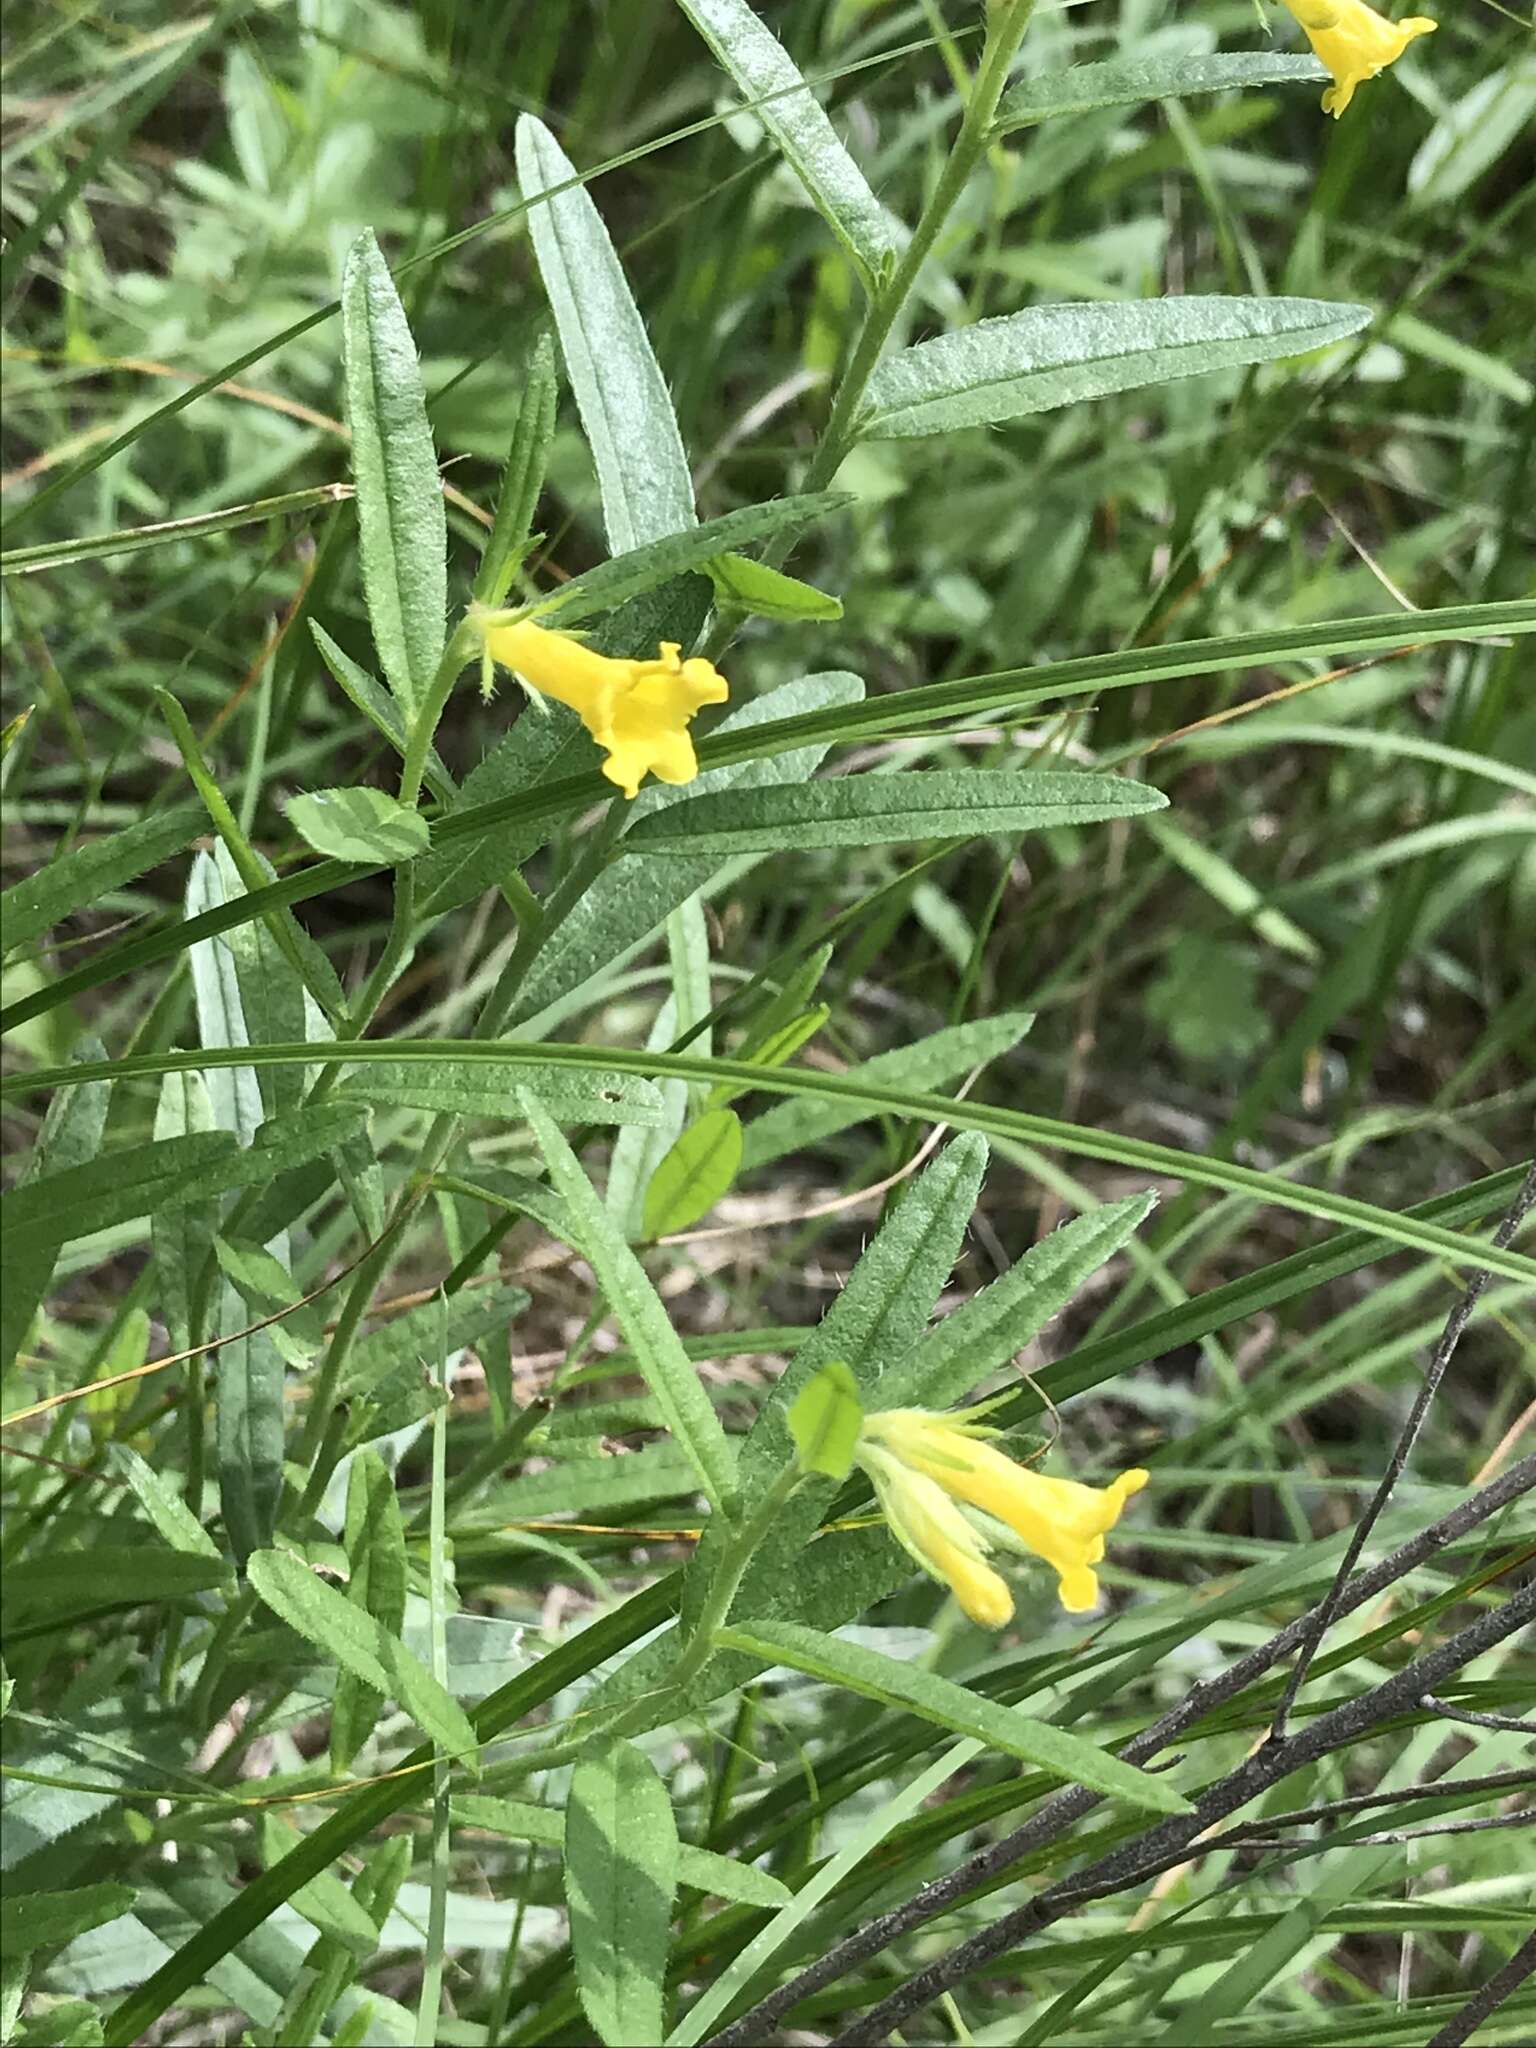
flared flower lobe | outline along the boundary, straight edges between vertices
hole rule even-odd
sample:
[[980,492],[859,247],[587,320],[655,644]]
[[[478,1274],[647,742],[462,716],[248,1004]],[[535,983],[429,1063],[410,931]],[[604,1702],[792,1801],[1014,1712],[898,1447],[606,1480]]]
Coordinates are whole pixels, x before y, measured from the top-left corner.
[[708,660],[698,657],[683,660],[678,643],[662,643],[655,661],[627,660],[601,655],[576,637],[526,619],[484,627],[485,645],[492,660],[513,670],[540,694],[554,698],[574,709],[606,754],[602,773],[632,799],[648,773],[674,786],[692,781],[699,771],[688,726],[703,705],[727,701],[729,685]]
[[1434,31],[1438,23],[1426,17],[1410,17],[1394,22],[1379,14],[1363,0],[1283,0],[1302,27],[1317,58],[1332,74],[1335,83],[1323,93],[1321,108],[1338,119],[1350,103],[1357,86],[1392,64],[1414,38]]

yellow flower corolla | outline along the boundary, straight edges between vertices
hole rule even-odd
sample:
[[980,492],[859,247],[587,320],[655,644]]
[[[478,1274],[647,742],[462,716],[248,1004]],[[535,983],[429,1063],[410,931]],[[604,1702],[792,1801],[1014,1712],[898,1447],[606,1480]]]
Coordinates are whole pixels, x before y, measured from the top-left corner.
[[728,685],[706,658],[683,659],[677,643],[662,643],[657,660],[639,661],[607,657],[586,646],[578,637],[524,619],[508,623],[486,622],[482,628],[487,652],[494,661],[513,670],[539,693],[557,699],[577,712],[594,739],[607,752],[602,773],[632,799],[648,772],[667,784],[685,784],[696,777],[699,765],[687,726],[702,705],[727,701]]
[[[1104,1489],[1035,1473],[980,1438],[987,1433],[968,1410],[953,1416],[906,1408],[872,1414],[864,1420],[857,1457],[874,1480],[891,1529],[930,1574],[950,1584],[970,1618],[996,1629],[1010,1618],[1013,1604],[1001,1579],[985,1562],[989,1535],[1045,1559],[1057,1573],[1059,1598],[1068,1613],[1087,1612],[1099,1602],[1099,1584],[1094,1568],[1104,1556],[1105,1536],[1117,1524],[1127,1499],[1148,1483],[1145,1470],[1129,1469]],[[983,1530],[965,1517],[964,1508],[988,1518]],[[945,1503],[941,1519],[934,1500]]]
[[859,1451],[859,1461],[874,1483],[880,1505],[893,1534],[923,1571],[951,1588],[966,1615],[980,1626],[999,1630],[1013,1617],[1014,1601],[1005,1580],[987,1563],[988,1544],[938,1484],[868,1442]]
[[1337,118],[1343,114],[1359,84],[1377,75],[1400,56],[1410,41],[1437,28],[1435,20],[1414,16],[1393,23],[1361,0],[1283,0],[1302,27],[1318,60],[1329,70],[1335,82],[1322,96],[1322,109]]

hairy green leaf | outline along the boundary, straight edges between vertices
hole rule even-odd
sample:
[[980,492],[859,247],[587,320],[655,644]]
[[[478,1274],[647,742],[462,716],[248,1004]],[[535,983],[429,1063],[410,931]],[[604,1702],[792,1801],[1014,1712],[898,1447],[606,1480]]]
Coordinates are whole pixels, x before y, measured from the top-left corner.
[[524,1093],[525,1111],[549,1166],[552,1183],[569,1208],[581,1250],[591,1264],[599,1286],[614,1312],[679,1448],[689,1457],[715,1512],[723,1512],[735,1493],[734,1450],[665,1310],[642,1266],[617,1228],[560,1131],[534,1094]]
[[603,220],[550,130],[535,115],[523,114],[516,123],[515,154],[535,254],[555,318],[565,362],[597,471],[609,548],[617,555],[696,524],[691,475],[666,384]]
[[679,1858],[676,1825],[667,1791],[649,1760],[629,1743],[617,1742],[578,1764],[573,1774],[564,1827],[565,1879],[577,1983],[585,2013],[601,2040],[613,2048],[662,2039],[662,1995]]
[[407,722],[414,719],[424,704],[444,649],[446,603],[446,515],[414,341],[392,279],[371,230],[365,230],[348,253],[341,296],[348,410],[364,588],[380,666]]
[[993,1701],[935,1673],[788,1621],[750,1621],[717,1632],[721,1645],[794,1668],[825,1682],[840,1685],[888,1706],[906,1709],[961,1736],[972,1737],[1067,1780],[1148,1811],[1164,1814],[1188,1814],[1191,1805],[1164,1778],[1150,1775],[1079,1737]]
[[193,804],[150,816],[122,830],[86,844],[39,867],[0,894],[0,943],[7,952],[25,945],[77,911],[98,903],[100,899],[179,852],[207,827],[203,808]]
[[1115,59],[1079,65],[1017,81],[1004,95],[995,120],[1000,133],[1064,115],[1077,115],[1096,109],[1225,90],[1293,83],[1325,83],[1330,75],[1315,58],[1269,51],[1241,51],[1228,53],[1189,53],[1167,57]]
[[1303,354],[1358,332],[1372,317],[1368,307],[1296,298],[1264,299],[1193,295],[1145,301],[1046,305],[978,322],[886,357],[869,383],[861,430],[876,438],[920,436],[991,424],[1177,378]]
[[746,0],[680,0],[680,4],[784,155],[819,212],[859,262],[868,281],[878,280],[899,254],[899,232],[849,154],[788,53]]
[[320,854],[347,862],[394,864],[415,859],[430,847],[428,822],[416,810],[367,785],[299,793],[285,806],[289,821],[311,847]]
[[1100,822],[1161,810],[1168,801],[1159,791],[1128,779],[1074,772],[968,770],[849,777],[785,787],[691,796],[639,821],[621,844],[626,854],[771,853],[811,848],[861,846],[994,833],[1014,834],[1060,825]]
[[289,1552],[268,1549],[255,1552],[246,1566],[251,1585],[269,1607],[324,1654],[380,1693],[395,1699],[421,1730],[459,1765],[479,1773],[478,1743],[469,1718],[420,1661],[374,1617],[323,1580]]

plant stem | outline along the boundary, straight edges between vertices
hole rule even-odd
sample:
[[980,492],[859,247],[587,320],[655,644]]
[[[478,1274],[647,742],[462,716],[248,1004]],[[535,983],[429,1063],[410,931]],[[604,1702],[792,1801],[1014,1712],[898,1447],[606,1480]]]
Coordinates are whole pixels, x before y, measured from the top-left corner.
[[[395,978],[411,944],[415,905],[415,879],[412,865],[396,868],[391,923],[383,949],[341,1031],[342,1040],[355,1040],[361,1036]],[[321,1085],[317,1080],[317,1089],[311,1092],[311,1100],[315,1099]],[[327,1073],[336,1071],[334,1065]]]
[[[687,1638],[665,1691],[678,1700],[714,1652],[714,1635],[725,1620],[751,1559],[771,1530],[790,1495],[804,1476],[795,1462],[782,1468],[754,1511],[748,1514],[729,1538],[712,1577],[696,1621]],[[640,1728],[656,1725],[657,1694],[650,1692],[621,1711],[617,1720],[596,1731],[608,1739],[617,1739]]]
[[[605,864],[625,822],[624,799],[615,796],[597,827],[589,834],[576,863],[543,907],[529,895],[527,909],[520,912],[520,928],[514,947],[475,1024],[473,1037],[483,1041],[499,1038],[512,1013],[523,984],[547,938],[583,896]],[[457,1112],[439,1112],[429,1129],[419,1154],[418,1171],[423,1179],[435,1173],[445,1160],[462,1122]]]
[[891,277],[873,296],[836,394],[823,437],[801,488],[808,493],[823,490],[857,437],[855,427],[858,409],[890,334],[948,218],[988,146],[997,106],[1014,58],[1033,11],[1034,0],[1015,0],[1015,4],[994,10],[979,68],[960,130],[940,178]]
[[418,1192],[408,1190],[381,1236],[356,1271],[324,1359],[313,1386],[298,1453],[298,1462],[302,1464],[317,1458],[338,1387],[341,1371],[375,1288],[390,1259],[397,1238],[419,1199]]
[[414,807],[419,796],[427,759],[438,723],[457,677],[479,648],[479,634],[469,620],[461,621],[449,639],[421,708],[408,730],[403,759],[399,795],[402,804]]
[[[439,1751],[433,1766],[430,1899],[427,1936],[415,2034],[416,2048],[431,2048],[438,2036],[442,1980],[450,1842],[449,1829],[449,1797],[451,1764]],[[446,1486],[446,1434],[448,1387],[447,1356],[440,1344],[435,1379],[443,1399],[433,1413],[429,1538],[429,1596],[432,1675],[446,1690],[449,1678],[446,1642],[446,1614],[444,1497]]]
[[[246,891],[254,895],[270,886],[271,876],[262,864],[208,766],[198,740],[178,700],[158,687],[154,695],[184,764]],[[338,1022],[334,1002],[324,985],[311,973],[302,951],[284,920],[292,913],[281,910],[263,914],[263,921],[289,965],[332,1024]]]
[[[824,490],[858,439],[858,412],[893,329],[943,228],[989,144],[997,107],[1017,50],[1034,12],[1035,0],[1012,0],[991,10],[981,61],[959,131],[938,183],[890,277],[876,284],[835,394],[825,427],[799,489],[808,494]],[[734,623],[722,620],[703,651],[715,659],[734,636]],[[764,549],[764,560],[769,567],[780,567],[795,543],[787,534]]]

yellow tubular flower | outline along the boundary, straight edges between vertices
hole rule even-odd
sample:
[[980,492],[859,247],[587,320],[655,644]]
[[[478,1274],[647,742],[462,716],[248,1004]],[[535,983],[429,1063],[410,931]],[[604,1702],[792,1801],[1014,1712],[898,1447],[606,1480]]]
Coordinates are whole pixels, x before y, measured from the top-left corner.
[[658,660],[648,661],[620,660],[597,653],[575,636],[546,628],[527,619],[484,628],[486,648],[493,659],[523,677],[536,691],[571,706],[607,754],[602,773],[633,799],[648,772],[667,784],[686,784],[698,774],[698,762],[687,727],[702,705],[727,701],[728,685],[706,658],[682,659],[677,643],[661,643]]
[[1337,118],[1346,110],[1357,86],[1392,64],[1415,37],[1434,31],[1438,24],[1430,18],[1410,17],[1394,23],[1379,14],[1363,0],[1284,0],[1284,4],[1300,23],[1318,60],[1331,72],[1335,82],[1322,96],[1322,109]]
[[1130,1469],[1104,1489],[1034,1473],[976,1437],[977,1426],[959,1418],[911,1409],[887,1411],[866,1417],[859,1459],[868,1466],[868,1444],[895,1461],[910,1476],[928,1477],[944,1494],[1000,1522],[1026,1548],[1056,1569],[1062,1606],[1075,1614],[1093,1609],[1100,1596],[1094,1567],[1103,1558],[1105,1534],[1119,1521],[1126,1499],[1148,1483],[1146,1471]]
[[995,1630],[1004,1627],[1014,1614],[1014,1601],[1005,1580],[986,1562],[988,1545],[938,1484],[867,1442],[859,1448],[859,1461],[874,1482],[881,1508],[894,1535],[922,1570],[951,1589],[968,1618],[980,1626]]

